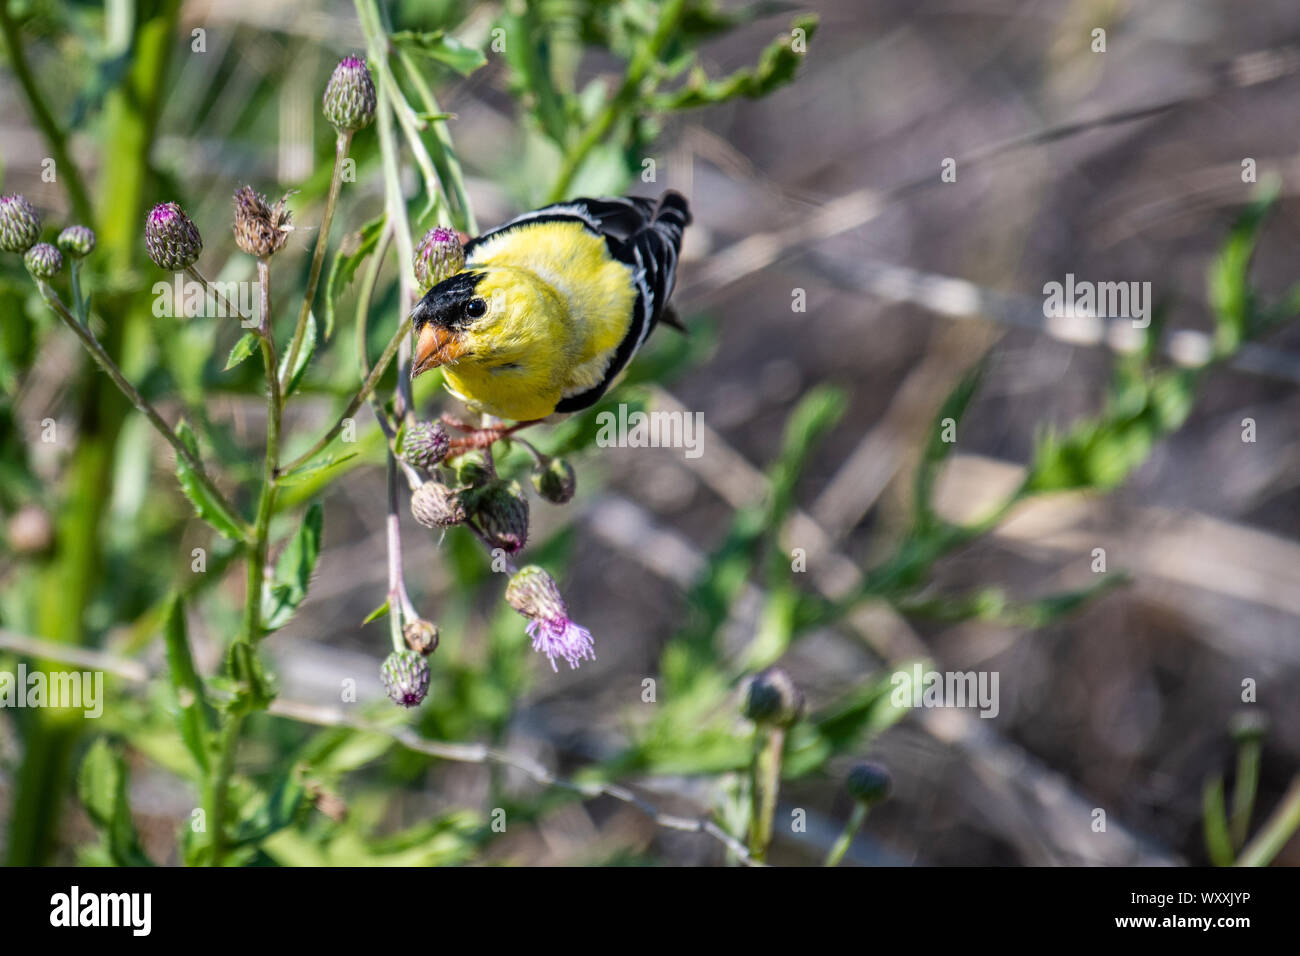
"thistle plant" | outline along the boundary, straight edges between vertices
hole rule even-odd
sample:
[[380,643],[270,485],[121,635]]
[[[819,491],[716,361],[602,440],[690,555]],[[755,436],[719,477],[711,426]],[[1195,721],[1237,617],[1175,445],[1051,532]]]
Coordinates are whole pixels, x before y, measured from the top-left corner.
[[[989,534],[1019,502],[1058,490],[1114,488],[1184,421],[1202,371],[1162,365],[1151,332],[1143,349],[1118,362],[1112,398],[1099,414],[1036,441],[1023,484],[981,520],[963,524],[939,514],[933,490],[952,447],[936,438],[922,449],[905,534],[846,589],[827,596],[792,575],[783,531],[795,520],[798,480],[846,406],[839,389],[814,388],[793,408],[755,503],[738,508],[685,594],[685,609],[653,665],[658,694],[606,754],[570,782],[503,749],[531,681],[561,695],[598,659],[608,669],[619,634],[595,633],[565,560],[572,543],[540,518],[569,520],[600,492],[590,413],[537,434],[466,414],[436,388],[411,385],[411,308],[430,287],[461,270],[478,222],[436,78],[474,73],[488,58],[450,22],[428,29],[397,29],[377,0],[355,2],[365,48],[338,61],[318,100],[334,155],[303,183],[220,181],[223,212],[155,189],[148,150],[104,149],[107,182],[126,181],[140,208],[91,194],[60,142],[59,167],[75,222],[44,244],[41,214],[21,195],[0,196],[0,248],[24,266],[63,337],[71,333],[93,362],[83,419],[109,419],[68,465],[70,516],[37,497],[41,482],[5,531],[16,552],[52,563],[41,590],[43,657],[100,644],[137,656],[161,633],[164,667],[148,676],[163,693],[136,696],[83,757],[79,792],[103,841],[86,855],[97,862],[148,863],[132,823],[121,740],[185,779],[199,796],[204,827],[182,826],[176,855],[187,863],[216,865],[314,861],[457,863],[475,860],[495,835],[476,808],[459,808],[385,844],[339,806],[339,778],[381,758],[412,775],[446,759],[522,769],[553,794],[606,797],[645,810],[637,777],[702,780],[705,814],[687,828],[679,815],[653,815],[656,822],[701,833],[734,861],[763,864],[785,836],[776,811],[785,786],[854,761],[844,780],[853,807],[825,862],[838,865],[892,783],[883,767],[855,762],[902,713],[889,702],[889,656],[833,693],[796,683],[784,658],[811,634],[845,634],[856,611],[875,603],[914,619],[1048,625],[1125,580],[1117,573],[1092,588],[1021,600],[997,583],[959,593],[940,586],[939,563]],[[817,19],[799,14],[733,74],[719,76],[703,44],[760,14],[693,0],[645,1],[629,16],[596,2],[575,3],[566,19],[547,19],[539,4],[507,4],[495,11],[505,75],[517,103],[522,159],[500,185],[522,205],[627,190],[668,118],[701,106],[766,95],[794,79]],[[383,569],[362,581],[377,609],[363,622],[367,664],[359,700],[285,701],[264,657],[266,642],[299,614],[320,570],[335,481],[359,468],[384,469]],[[151,458],[111,415],[135,409],[165,442],[191,523],[184,544],[201,531],[206,571],[152,575],[142,597],[99,571],[155,563],[145,541],[180,527],[161,492],[101,535],[115,462],[146,472]],[[1249,260],[1268,203],[1250,209],[1215,267],[1216,350],[1208,369],[1290,317],[1294,292],[1273,303],[1249,284]],[[67,785],[55,760],[20,784],[13,825],[21,862],[48,856],[53,819]],[[655,384],[706,358],[708,333],[655,345],[600,407],[647,405]],[[1221,821],[1211,792],[1206,817],[1211,855],[1269,859],[1291,816],[1248,842],[1252,782]],[[189,279],[232,321],[168,323],[129,282],[174,273]],[[140,103],[131,88],[115,143],[152,135],[159,100]],[[142,20],[132,48],[161,62],[177,31],[172,21]],[[962,421],[982,383],[982,363],[954,389],[937,418]],[[585,42],[620,73],[609,86],[580,87]],[[24,745],[72,758],[74,733],[52,723]],[[203,273],[257,276],[255,311]],[[325,726],[303,741],[266,731],[271,718]],[[1257,780],[1259,736],[1244,735],[1239,779]],[[753,596],[759,613],[741,648],[727,637]],[[190,631],[196,619],[219,654],[195,654]],[[227,361],[187,361],[196,353],[230,341]],[[236,617],[227,605],[232,577],[244,579]],[[133,658],[117,669],[125,685],[146,665]],[[510,796],[491,774],[491,807]],[[222,418],[227,404],[239,404],[238,428]],[[89,197],[116,212],[95,219]],[[343,196],[355,170],[363,187]]]

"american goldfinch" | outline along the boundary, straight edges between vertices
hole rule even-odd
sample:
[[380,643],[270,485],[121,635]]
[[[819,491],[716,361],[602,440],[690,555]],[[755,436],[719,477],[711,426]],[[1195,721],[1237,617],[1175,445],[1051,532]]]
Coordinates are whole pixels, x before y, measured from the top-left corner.
[[678,324],[668,306],[684,229],[692,220],[685,197],[669,190],[656,201],[642,198],[577,199],[526,213],[466,243],[464,269],[432,287],[411,312],[416,341],[411,377],[442,365],[448,389],[475,410],[521,422],[584,409],[595,403],[624,369],[658,323]]

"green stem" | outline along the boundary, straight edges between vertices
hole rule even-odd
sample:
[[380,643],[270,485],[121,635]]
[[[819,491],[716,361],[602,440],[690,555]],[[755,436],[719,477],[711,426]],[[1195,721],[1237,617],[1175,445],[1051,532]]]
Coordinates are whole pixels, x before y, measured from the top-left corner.
[[760,726],[755,733],[755,754],[751,772],[751,809],[749,839],[750,854],[755,860],[764,861],[772,835],[772,829],[778,795],[785,738],[785,732],[782,728]]
[[566,198],[577,173],[589,154],[608,134],[620,116],[635,103],[642,84],[664,48],[675,33],[686,6],[685,0],[667,0],[660,12],[656,29],[647,43],[638,49],[630,62],[621,85],[597,117],[583,132],[575,145],[567,151],[548,202],[559,202]]
[[828,867],[835,867],[840,863],[867,816],[867,805],[857,801],[845,827],[832,846],[825,859],[824,865]]
[[1300,776],[1296,776],[1292,782],[1278,807],[1257,835],[1244,849],[1237,859],[1237,866],[1266,866],[1276,857],[1300,826]]
[[358,392],[353,397],[334,425],[304,453],[277,470],[277,478],[295,470],[312,459],[338,435],[375,388],[407,337],[410,327],[410,319],[408,315],[402,321],[376,364]]
[[59,126],[36,84],[25,54],[19,31],[8,10],[8,0],[0,0],[0,32],[4,36],[9,53],[9,63],[23,90],[34,118],[43,133],[56,164],[58,177],[65,183],[76,216],[88,224],[93,222],[92,207],[82,178],[68,151],[66,134]]
[[[237,305],[233,303],[208,279],[195,266],[191,265],[184,270],[186,274],[196,281],[200,283],[229,316],[238,317],[244,326],[248,327],[252,321],[251,317],[242,312]],[[260,335],[260,328],[256,330]]]
[[330,229],[341,186],[343,169],[348,153],[352,136],[351,131],[339,130],[336,140],[336,151],[331,181],[316,242],[307,284],[295,330],[286,361],[284,377],[280,386],[282,391],[286,390],[304,339],[308,320],[314,300],[325,257]]
[[210,807],[208,824],[211,829],[211,843],[212,852],[210,863],[214,867],[223,865],[226,848],[225,832],[228,809],[229,783],[232,775],[243,719],[240,715],[232,713],[226,716],[216,740],[217,760],[207,784],[207,797],[210,802]]
[[74,257],[69,257],[70,279],[70,288],[74,302],[76,316],[80,323],[84,325],[88,322],[88,310],[81,291],[79,272],[79,260]]
[[1258,739],[1248,739],[1239,744],[1237,770],[1232,799],[1232,808],[1230,822],[1230,834],[1233,848],[1239,850],[1245,844],[1255,801],[1259,776],[1262,745]]
[[138,411],[144,414],[154,428],[173,448],[179,457],[183,459],[210,496],[224,508],[230,516],[241,523],[241,531],[248,535],[250,529],[238,516],[238,511],[211,481],[203,465],[155,409],[127,379],[91,331],[72,315],[54,290],[46,282],[38,281],[38,286],[45,301],[60,318],[78,337],[96,362]]

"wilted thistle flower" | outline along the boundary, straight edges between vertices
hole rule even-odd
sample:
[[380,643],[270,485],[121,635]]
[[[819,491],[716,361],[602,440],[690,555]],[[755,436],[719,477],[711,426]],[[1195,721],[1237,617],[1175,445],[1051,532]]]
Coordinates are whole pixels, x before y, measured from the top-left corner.
[[96,246],[96,235],[90,228],[80,225],[73,225],[64,229],[57,238],[57,244],[60,249],[69,256],[76,259],[85,258]]
[[581,660],[595,660],[593,640],[591,632],[568,619],[567,607],[553,578],[540,566],[530,565],[522,568],[511,577],[506,589],[505,598],[512,608],[531,620],[526,629],[534,650],[545,655],[551,663],[553,671],[557,671],[556,658],[562,658],[573,668],[577,668]]
[[162,269],[169,271],[179,271],[189,268],[198,258],[202,249],[202,241],[199,231],[179,205],[173,202],[155,205],[147,216],[145,227],[145,244],[149,257]]
[[445,457],[450,445],[450,440],[443,426],[436,422],[420,422],[410,426],[403,431],[399,451],[403,460],[414,467],[429,469],[439,464]]
[[445,227],[439,226],[431,229],[425,234],[416,248],[414,255],[413,269],[420,296],[434,286],[462,270],[465,262],[464,249],[455,231]]
[[462,496],[462,492],[435,481],[428,481],[420,485],[412,494],[411,511],[418,523],[429,528],[447,528],[463,522],[467,519],[467,512]]
[[555,504],[564,504],[571,500],[576,490],[576,477],[573,467],[563,458],[552,458],[532,471],[531,480],[534,488],[540,497]]
[[251,187],[246,185],[237,190],[234,196],[234,232],[236,243],[243,252],[259,258],[267,258],[282,248],[292,230],[292,214],[287,208],[287,194],[271,206],[264,195],[256,193]]
[[373,121],[376,105],[376,93],[371,75],[364,61],[354,56],[347,56],[337,65],[328,82],[323,99],[323,112],[327,119],[337,130],[354,132],[367,126]]
[[403,635],[407,645],[412,651],[426,656],[436,650],[439,642],[439,631],[436,625],[422,618],[409,621],[404,627]]
[[48,243],[39,243],[30,247],[24,255],[24,264],[31,275],[38,280],[48,280],[54,277],[61,270],[63,263],[63,257],[56,247]]
[[40,217],[32,205],[20,194],[0,196],[0,250],[21,253],[29,249],[39,238],[41,226]]
[[846,787],[852,797],[861,803],[868,806],[878,803],[887,797],[892,787],[892,777],[884,767],[877,764],[866,762],[853,767],[847,776]]
[[787,673],[779,668],[770,668],[753,676],[749,683],[742,711],[745,717],[759,724],[767,724],[786,729],[797,721],[803,712],[804,702],[803,696]]
[[400,706],[413,707],[422,702],[427,693],[430,680],[430,672],[427,662],[423,656],[411,650],[393,651],[384,661],[381,668],[381,680],[390,699]]
[[529,522],[529,511],[528,502],[517,482],[497,479],[475,493],[472,499],[473,517],[490,547],[503,549],[508,555],[518,552],[526,544]]

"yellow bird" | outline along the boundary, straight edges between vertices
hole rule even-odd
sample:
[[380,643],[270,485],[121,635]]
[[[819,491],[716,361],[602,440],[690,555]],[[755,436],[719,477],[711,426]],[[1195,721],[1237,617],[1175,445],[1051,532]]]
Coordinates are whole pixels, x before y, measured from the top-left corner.
[[684,228],[692,221],[687,200],[671,190],[655,200],[641,198],[577,199],[526,213],[466,243],[464,269],[431,288],[411,312],[416,341],[412,378],[441,365],[448,388],[471,408],[522,423],[586,408],[598,401],[660,322],[680,327],[669,305]]

